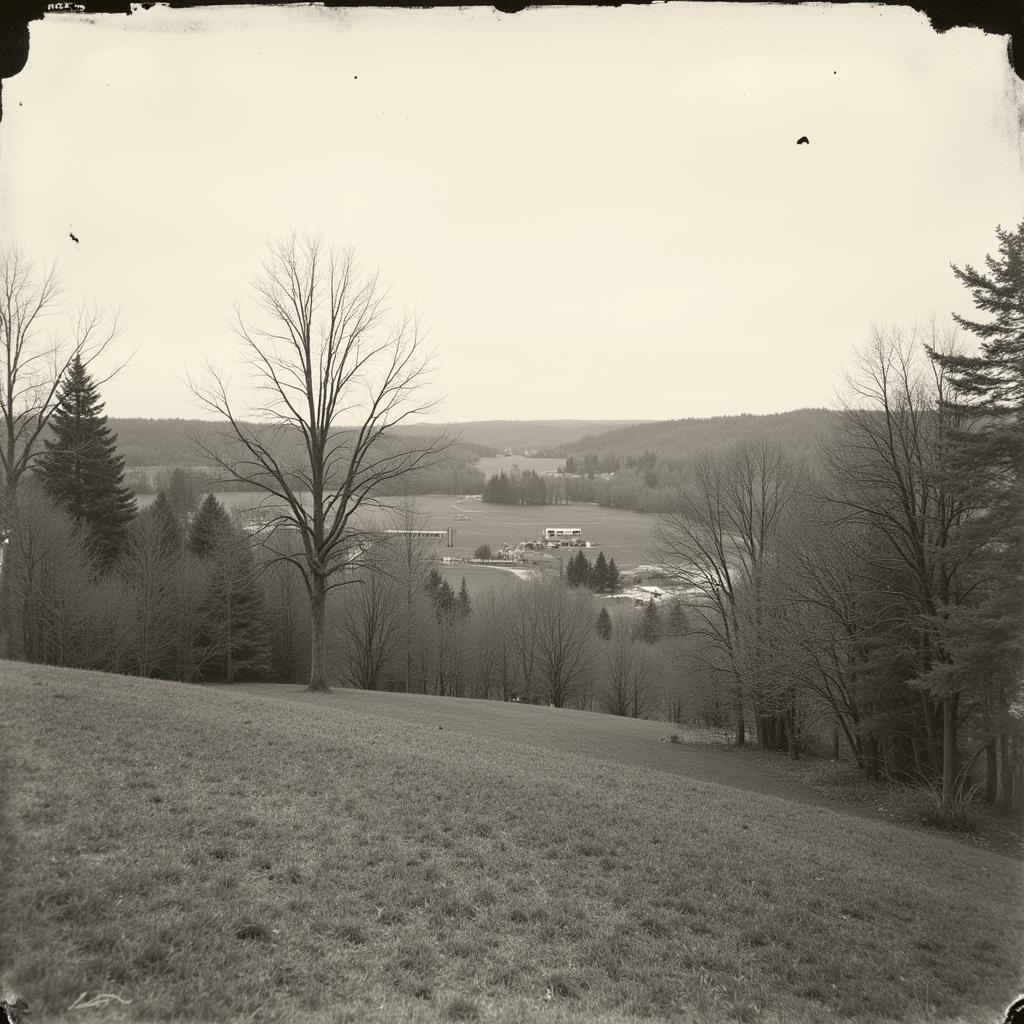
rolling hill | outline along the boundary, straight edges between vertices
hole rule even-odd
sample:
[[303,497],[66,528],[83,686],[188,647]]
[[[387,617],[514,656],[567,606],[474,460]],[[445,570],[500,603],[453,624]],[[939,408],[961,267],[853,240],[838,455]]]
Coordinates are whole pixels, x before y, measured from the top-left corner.
[[344,691],[319,696],[283,686],[218,689],[0,662],[0,695],[5,709],[0,850],[4,880],[0,961],[5,985],[27,999],[34,1018],[61,1021],[495,1021],[813,1022],[996,1021],[1018,987],[1022,944],[1020,862],[961,842],[806,801],[792,786],[760,777],[734,752],[670,743],[666,725],[530,706]]

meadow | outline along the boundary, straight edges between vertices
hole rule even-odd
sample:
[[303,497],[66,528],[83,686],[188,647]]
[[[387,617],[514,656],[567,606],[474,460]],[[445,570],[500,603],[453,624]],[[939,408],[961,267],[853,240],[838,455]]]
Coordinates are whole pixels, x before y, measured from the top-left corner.
[[1022,943],[1020,861],[954,839],[850,813],[713,746],[670,742],[671,726],[547,708],[344,691],[317,696],[283,686],[211,688],[0,662],[4,725],[0,981],[26,996],[35,1019],[66,1021],[493,1021],[910,1022],[995,1021],[1020,988]]
[[[496,551],[499,547],[525,540],[538,540],[546,526],[581,527],[584,540],[591,540],[595,547],[584,552],[593,560],[601,549],[623,569],[651,562],[653,557],[651,547],[654,518],[648,514],[581,503],[552,506],[509,506],[485,503],[478,499],[447,495],[422,495],[415,498],[415,506],[421,514],[421,529],[446,530],[450,525],[455,531],[453,549],[448,549],[443,541],[438,542],[436,554],[471,557],[479,545],[486,544]],[[261,504],[264,496],[259,492],[221,492],[215,496],[228,509],[246,508]],[[388,512],[374,509],[361,518],[363,522],[378,525],[388,522]],[[141,508],[153,502],[153,495],[143,495],[138,498]],[[382,499],[385,503],[397,505],[402,499]],[[565,549],[566,558],[575,553],[575,549]]]

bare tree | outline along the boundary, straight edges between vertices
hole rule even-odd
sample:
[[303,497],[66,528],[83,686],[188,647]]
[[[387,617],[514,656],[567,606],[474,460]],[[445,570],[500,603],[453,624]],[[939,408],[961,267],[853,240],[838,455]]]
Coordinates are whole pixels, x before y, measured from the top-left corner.
[[635,636],[633,616],[618,612],[613,621],[611,635],[602,650],[604,666],[601,705],[608,712],[615,715],[639,718],[645,715],[649,709],[654,664],[651,647]]
[[[860,551],[864,581],[887,595],[891,628],[901,630],[899,656],[907,656],[921,693],[931,774],[942,779],[944,807],[949,807],[956,779],[957,732],[962,681],[938,683],[951,657],[946,629],[949,611],[967,601],[977,583],[970,572],[976,550],[962,542],[964,524],[979,512],[974,503],[980,499],[947,471],[950,433],[962,424],[941,360],[923,366],[917,335],[877,329],[847,380],[850,394],[841,417],[838,436],[827,457],[835,484],[829,498],[842,521],[862,528],[871,541]],[[952,350],[952,340],[938,338],[933,329],[930,350]]]
[[[231,394],[227,379],[211,366],[203,384],[193,384],[193,392],[206,408],[228,422],[216,449],[198,442],[196,447],[231,480],[241,481],[266,492],[269,512],[263,538],[274,559],[292,562],[300,572],[310,601],[312,642],[309,689],[328,690],[325,614],[328,592],[357,579],[350,570],[362,563],[367,537],[357,524],[359,512],[383,504],[375,495],[382,485],[416,469],[435,464],[450,442],[446,436],[401,444],[392,429],[412,416],[427,413],[435,404],[422,396],[432,367],[417,321],[407,316],[388,321],[387,297],[376,276],[362,274],[351,251],[340,252],[314,238],[293,238],[271,245],[253,289],[261,315],[249,320],[238,309],[236,329],[251,392],[248,407]],[[279,533],[296,531],[303,542],[300,556],[277,540]]]
[[398,584],[402,603],[402,628],[398,643],[404,690],[412,693],[416,644],[421,641],[427,618],[425,611],[426,598],[423,592],[423,582],[426,576],[429,559],[426,540],[417,534],[425,528],[427,515],[419,511],[413,498],[404,496],[398,503],[391,516],[392,529],[397,531],[389,545],[393,555],[391,572]]
[[593,627],[593,598],[588,590],[568,588],[562,581],[552,578],[539,581],[531,581],[523,589],[536,609],[536,627],[535,638],[537,665],[544,687],[544,694],[554,707],[564,707],[583,684],[592,667],[594,646],[601,642],[595,637]]
[[[45,332],[45,321],[59,312],[62,287],[54,265],[38,268],[17,245],[10,243],[0,250],[0,544],[16,514],[16,496],[19,483],[39,457],[41,438],[57,407],[59,387],[76,353],[86,366],[102,354],[119,334],[116,315],[108,323],[99,309],[80,308],[69,332]],[[15,553],[8,551],[0,578],[0,654],[9,653],[13,642],[10,579],[15,570]]]
[[384,687],[389,670],[393,668],[401,636],[402,585],[391,569],[397,553],[389,550],[390,545],[385,542],[375,546],[368,564],[359,571],[359,585],[346,589],[337,625],[347,653],[347,680],[356,688],[378,690]]
[[[745,744],[746,685],[758,675],[744,664],[746,656],[760,647],[753,637],[741,645],[740,628],[758,628],[757,603],[763,594],[766,577],[777,554],[781,526],[797,483],[794,469],[778,444],[740,444],[724,457],[703,459],[698,465],[692,493],[678,495],[671,510],[659,516],[655,530],[656,558],[681,585],[694,592],[689,629],[706,641],[700,647],[713,657],[708,667],[725,674],[729,682],[738,745]],[[754,603],[753,614],[743,614],[741,602]],[[755,691],[755,716],[762,714]]]
[[[0,468],[5,502],[11,501],[22,477],[39,455],[39,440],[57,407],[59,386],[76,354],[80,356],[84,365],[88,365],[108,349],[119,333],[116,315],[107,322],[99,308],[80,307],[69,332],[44,332],[45,321],[59,312],[62,287],[55,265],[38,268],[16,244],[9,244],[0,251],[0,415],[3,430],[0,439]],[[113,374],[107,374],[98,383],[108,381]]]

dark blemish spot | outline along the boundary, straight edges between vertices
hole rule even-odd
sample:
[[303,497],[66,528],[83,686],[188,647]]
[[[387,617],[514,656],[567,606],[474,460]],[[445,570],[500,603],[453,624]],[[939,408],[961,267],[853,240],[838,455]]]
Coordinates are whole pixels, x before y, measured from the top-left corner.
[[804,144],[809,144],[809,139],[805,136],[801,136],[797,141],[797,145]]
[[77,236],[73,233],[69,233],[69,236],[72,241],[79,244],[79,240]]

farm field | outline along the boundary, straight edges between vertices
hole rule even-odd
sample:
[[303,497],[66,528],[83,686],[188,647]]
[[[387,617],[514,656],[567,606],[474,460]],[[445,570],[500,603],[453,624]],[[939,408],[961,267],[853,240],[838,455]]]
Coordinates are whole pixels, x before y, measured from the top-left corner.
[[510,571],[500,568],[469,564],[457,564],[453,565],[437,565],[438,572],[457,593],[464,577],[472,602],[493,590],[502,590],[520,583],[520,577]]
[[[581,503],[553,506],[508,506],[485,503],[480,500],[448,495],[424,495],[415,497],[416,506],[423,514],[423,529],[445,530],[450,526],[455,529],[454,546],[449,550],[439,541],[438,554],[471,557],[479,545],[488,543],[494,550],[507,543],[538,539],[545,526],[569,526],[582,528],[584,540],[590,539],[597,546],[584,552],[593,560],[601,549],[609,559],[614,557],[621,570],[652,562],[653,555],[650,550],[654,517],[648,514]],[[250,507],[264,500],[261,492],[223,492],[216,496],[228,509]],[[386,513],[378,512],[364,516],[364,522],[386,520]],[[140,506],[145,508],[154,498],[148,495],[139,497]],[[565,549],[566,558],[574,555],[577,549]],[[381,499],[386,502],[398,502],[402,499]]]
[[[670,726],[545,708],[343,691],[313,696],[296,687],[211,688],[6,662],[0,668],[6,730],[3,760],[3,981],[28,999],[34,1019],[64,1021],[435,1021],[556,1022],[664,1020],[688,1022],[967,1022],[997,1020],[1019,988],[1022,944],[1020,861],[961,842],[819,805],[795,784],[767,778],[728,751],[665,742]],[[106,995],[92,1009],[69,1009],[82,996]]]

